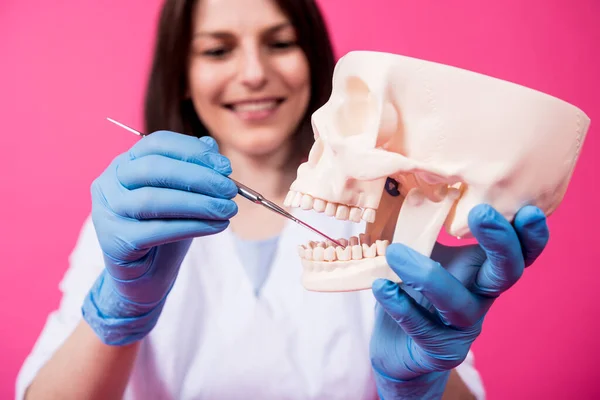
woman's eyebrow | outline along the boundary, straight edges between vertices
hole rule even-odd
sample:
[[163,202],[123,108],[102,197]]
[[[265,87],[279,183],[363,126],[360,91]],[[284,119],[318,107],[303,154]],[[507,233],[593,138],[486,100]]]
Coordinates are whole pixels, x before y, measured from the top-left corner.
[[273,33],[277,31],[281,30],[287,27],[289,27],[292,25],[288,22],[283,22],[275,25],[264,30],[266,34],[267,33]]
[[[212,31],[206,30],[208,31],[199,31],[194,33],[193,37],[198,37],[207,36],[219,38],[227,38],[233,36],[233,34],[227,31],[223,30],[216,30]],[[288,22],[282,22],[275,25],[269,27],[262,30],[264,34],[274,33],[287,27],[289,27],[292,25]]]
[[219,38],[224,38],[232,36],[232,34],[225,31],[200,31],[194,33],[193,37],[200,37],[207,36]]

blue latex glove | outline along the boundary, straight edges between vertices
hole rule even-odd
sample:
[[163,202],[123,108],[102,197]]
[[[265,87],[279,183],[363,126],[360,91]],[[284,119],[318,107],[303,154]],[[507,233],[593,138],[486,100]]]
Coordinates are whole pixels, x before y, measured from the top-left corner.
[[92,184],[92,218],[104,258],[105,268],[91,289],[82,307],[83,317],[104,343],[114,345],[125,345],[141,339],[153,329],[162,310],[165,300],[175,281],[181,264],[194,237],[209,235],[223,231],[229,225],[229,219],[237,213],[237,205],[231,200],[237,193],[237,187],[227,176],[232,172],[229,160],[219,154],[216,142],[210,137],[199,138],[161,130],[143,138],[127,152],[118,156]]
[[403,281],[401,286],[386,280],[377,280],[372,286],[377,302],[375,329],[371,341],[371,358],[381,399],[441,399],[451,369],[463,362],[472,344],[481,331],[484,318],[496,298],[518,281],[526,267],[532,264],[545,248],[550,236],[544,214],[536,207],[526,206],[518,212],[512,225],[489,205],[479,205],[469,213],[469,226],[478,244],[460,247],[435,246],[431,259],[401,244],[391,244],[386,251],[387,262]]

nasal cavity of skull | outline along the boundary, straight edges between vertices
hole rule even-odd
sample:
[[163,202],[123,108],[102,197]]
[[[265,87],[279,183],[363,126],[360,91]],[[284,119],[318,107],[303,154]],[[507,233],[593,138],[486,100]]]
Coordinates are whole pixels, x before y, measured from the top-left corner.
[[324,146],[323,141],[319,138],[317,138],[314,143],[311,149],[310,150],[308,157],[308,163],[314,165],[318,163],[322,155],[324,150]]
[[344,136],[352,136],[364,133],[369,129],[369,125],[372,124],[376,115],[376,102],[370,90],[365,82],[357,76],[352,76],[347,79],[344,94],[343,100],[336,113],[337,125],[339,129],[339,133]]
[[316,140],[320,138],[320,135],[316,120],[317,117],[316,116],[319,111],[318,109],[311,117],[311,125],[313,133],[314,140]]

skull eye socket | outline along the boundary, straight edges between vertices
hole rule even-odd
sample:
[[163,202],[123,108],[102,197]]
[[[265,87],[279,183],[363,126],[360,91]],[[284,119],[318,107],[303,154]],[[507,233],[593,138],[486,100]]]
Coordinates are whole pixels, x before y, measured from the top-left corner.
[[339,133],[344,136],[352,136],[361,134],[366,132],[376,116],[377,108],[377,104],[368,87],[363,80],[356,76],[352,76],[346,79],[345,92],[345,96],[336,113],[336,121],[339,129]]
[[[394,106],[390,103],[386,102],[383,107],[376,147],[381,147],[386,148],[392,145],[392,141],[399,128],[399,116]],[[397,150],[400,151],[401,149],[400,143],[396,143]],[[403,135],[399,135],[400,139]]]
[[360,78],[356,76],[350,76],[346,81],[346,85],[345,89],[348,96],[351,97],[364,98],[366,97],[371,93],[366,83]]

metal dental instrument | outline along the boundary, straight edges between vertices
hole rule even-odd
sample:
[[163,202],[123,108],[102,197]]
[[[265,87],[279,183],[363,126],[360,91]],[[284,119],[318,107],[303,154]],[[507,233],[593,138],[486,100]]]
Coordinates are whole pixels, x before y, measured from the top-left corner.
[[315,228],[298,219],[275,203],[265,198],[259,193],[253,190],[231,178],[230,178],[238,187],[238,192],[240,195],[253,202],[261,205],[305,227],[321,236],[327,240],[332,242],[338,246],[345,247],[340,243],[324,234]]
[[[338,246],[345,247],[337,241],[329,237],[310,225],[297,218],[275,203],[267,199],[259,193],[252,189],[231,178],[230,179],[235,183],[238,188],[238,194],[254,203],[261,205],[274,212],[308,229],[324,238],[328,241],[332,242]],[[147,136],[146,135],[126,125],[107,117],[107,120],[141,137]]]

